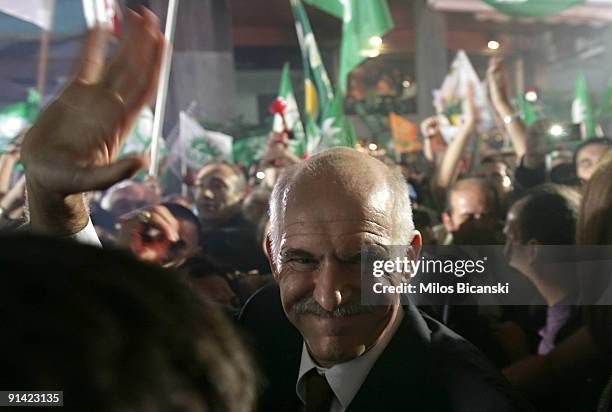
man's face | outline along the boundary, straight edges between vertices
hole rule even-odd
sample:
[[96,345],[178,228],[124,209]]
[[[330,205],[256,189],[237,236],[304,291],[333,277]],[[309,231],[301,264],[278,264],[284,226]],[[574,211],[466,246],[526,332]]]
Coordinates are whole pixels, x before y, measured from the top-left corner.
[[[279,284],[283,307],[289,319],[301,333],[313,358],[324,367],[347,361],[361,355],[375,344],[396,314],[398,306],[397,302],[379,306],[361,306],[361,247],[367,245],[368,249],[385,254],[385,245],[392,245],[391,230],[392,225],[388,211],[391,205],[389,191],[364,189],[359,193],[347,193],[338,185],[330,184],[331,179],[322,177],[295,187],[286,208],[284,222],[281,226],[282,237],[279,266],[275,267],[274,274]],[[339,308],[344,309],[346,313],[337,313]]]
[[608,145],[600,144],[591,144],[582,148],[578,153],[576,159],[576,173],[578,178],[583,182],[585,182],[589,180],[595,170],[597,164],[610,148]]
[[486,179],[496,190],[501,198],[503,199],[507,193],[511,192],[513,187],[511,179],[508,172],[508,168],[503,162],[487,162],[480,166],[474,176]]
[[477,220],[489,218],[490,212],[485,193],[478,187],[467,187],[454,191],[450,197],[450,222],[445,222],[447,228],[452,232],[457,231],[465,223],[470,220]]
[[240,179],[230,167],[225,165],[217,165],[209,167],[205,167],[201,170],[196,179],[194,195],[200,218],[205,221],[217,221],[221,222],[230,218],[239,211],[241,202],[244,196],[244,192],[241,187]]

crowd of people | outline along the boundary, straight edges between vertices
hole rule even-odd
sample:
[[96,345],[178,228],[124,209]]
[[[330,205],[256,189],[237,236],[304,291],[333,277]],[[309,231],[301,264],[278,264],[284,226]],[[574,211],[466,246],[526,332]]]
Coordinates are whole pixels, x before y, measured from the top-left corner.
[[[479,117],[470,89],[464,103],[462,121],[451,143],[440,148],[441,130],[437,116],[422,121],[425,168],[351,148],[332,148],[302,160],[291,153],[281,138],[273,137],[258,169],[266,170],[266,179],[252,179],[241,165],[225,162],[203,164],[185,194],[167,193],[156,180],[130,180],[144,164],[139,155],[117,160],[118,149],[138,114],[155,92],[165,43],[154,14],[145,9],[126,13],[126,27],[116,53],[107,64],[104,53],[105,32],[97,28],[88,34],[77,73],[0,162],[0,265],[4,282],[1,292],[0,390],[64,391],[64,408],[81,411],[290,411],[456,410],[461,411],[612,411],[612,310],[604,304],[612,286],[605,273],[556,273],[533,251],[540,245],[612,245],[612,140],[605,138],[582,139],[569,156],[555,162],[546,161],[559,146],[549,140],[550,121],[543,119],[527,127],[512,105],[502,58],[492,57],[487,74],[491,101],[513,150],[483,150],[480,159],[466,159],[466,149],[478,129]],[[422,307],[388,296],[379,306],[361,303],[362,247],[384,255],[387,246],[403,244],[415,256],[425,245],[503,245],[507,261],[541,304]],[[23,172],[15,171],[16,162],[24,164]]]

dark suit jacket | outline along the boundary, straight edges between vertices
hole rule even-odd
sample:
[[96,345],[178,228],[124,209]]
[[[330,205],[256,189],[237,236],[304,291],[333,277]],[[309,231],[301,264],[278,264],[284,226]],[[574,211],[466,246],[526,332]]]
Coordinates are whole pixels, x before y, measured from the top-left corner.
[[[530,406],[511,390],[508,382],[496,371],[476,348],[440,323],[423,314],[412,305],[406,305],[405,315],[396,333],[376,362],[349,407],[347,411],[464,411],[468,412],[487,411],[495,412],[532,410]],[[303,341],[301,336],[288,320],[283,312],[277,285],[271,285],[262,289],[247,302],[240,316],[240,322],[250,339],[256,353],[265,378],[263,394],[259,406],[259,411],[298,411],[303,409],[295,390],[299,369]]]

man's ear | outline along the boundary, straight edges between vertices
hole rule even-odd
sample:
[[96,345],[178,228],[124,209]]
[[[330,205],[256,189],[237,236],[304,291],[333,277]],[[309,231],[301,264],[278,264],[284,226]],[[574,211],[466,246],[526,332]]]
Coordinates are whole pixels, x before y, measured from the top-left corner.
[[271,239],[269,231],[266,235],[265,244],[266,257],[267,257],[272,273],[273,277],[278,281],[279,273],[274,261],[272,251],[272,244]]
[[442,222],[445,228],[447,233],[452,233],[455,229],[454,225],[450,216],[448,212],[444,211],[441,216],[442,218]]
[[422,245],[422,237],[419,231],[418,230],[414,230],[414,234],[411,243],[411,255],[410,257],[415,260],[419,257],[421,251]]
[[537,240],[533,239],[530,239],[526,244],[528,256],[529,264],[532,266],[538,261],[540,252],[541,252],[539,248],[540,244]]

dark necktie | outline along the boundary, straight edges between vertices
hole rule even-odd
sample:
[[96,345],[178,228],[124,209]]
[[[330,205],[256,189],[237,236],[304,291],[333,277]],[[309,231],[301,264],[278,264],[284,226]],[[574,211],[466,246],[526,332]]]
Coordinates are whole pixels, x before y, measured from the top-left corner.
[[324,376],[320,375],[319,375],[315,367],[305,375],[305,405],[304,412],[329,412],[333,400],[334,394],[329,384]]

